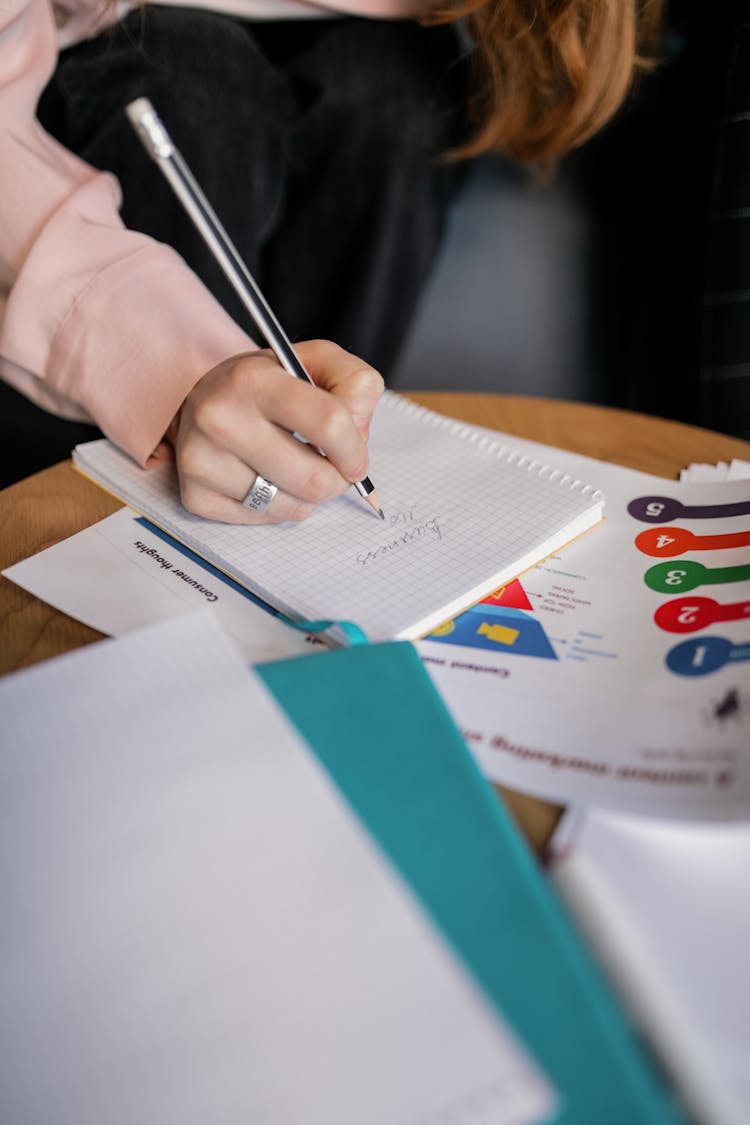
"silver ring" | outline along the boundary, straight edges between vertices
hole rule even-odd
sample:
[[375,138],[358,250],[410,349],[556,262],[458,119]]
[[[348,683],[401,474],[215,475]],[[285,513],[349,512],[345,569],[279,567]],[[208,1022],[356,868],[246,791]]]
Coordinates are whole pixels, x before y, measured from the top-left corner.
[[241,503],[246,508],[261,515],[266,513],[276,495],[278,488],[258,474],[252,486]]

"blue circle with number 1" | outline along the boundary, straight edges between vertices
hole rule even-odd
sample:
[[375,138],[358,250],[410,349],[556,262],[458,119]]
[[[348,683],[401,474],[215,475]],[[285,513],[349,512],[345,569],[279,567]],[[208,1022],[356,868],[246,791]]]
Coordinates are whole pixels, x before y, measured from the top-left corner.
[[667,654],[666,661],[667,665],[672,672],[686,676],[698,676],[708,674],[717,670],[730,660],[733,646],[726,638],[715,636],[694,638],[677,645]]

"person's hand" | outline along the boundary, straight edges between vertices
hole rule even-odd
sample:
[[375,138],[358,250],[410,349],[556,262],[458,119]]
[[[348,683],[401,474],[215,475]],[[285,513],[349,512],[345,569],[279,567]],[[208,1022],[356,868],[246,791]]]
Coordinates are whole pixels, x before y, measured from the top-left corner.
[[[207,373],[187,396],[170,430],[178,468],[182,503],[192,512],[211,519],[240,525],[302,520],[319,503],[338,495],[368,474],[367,440],[371,417],[383,389],[383,378],[365,363],[329,341],[308,341],[294,347],[315,382],[314,386],[287,374],[270,351],[253,352],[226,360]],[[268,510],[262,515],[241,505],[259,475],[279,489]],[[294,438],[295,432],[305,438],[309,445]]]

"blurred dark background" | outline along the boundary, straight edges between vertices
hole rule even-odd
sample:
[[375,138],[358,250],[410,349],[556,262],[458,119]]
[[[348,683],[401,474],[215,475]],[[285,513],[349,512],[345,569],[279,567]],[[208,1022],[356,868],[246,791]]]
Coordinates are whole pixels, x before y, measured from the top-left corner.
[[[453,211],[443,249],[402,356],[386,378],[395,389],[460,389],[576,399],[658,414],[750,439],[750,0],[726,0],[718,4],[671,0],[661,66],[641,79],[626,106],[606,130],[562,162],[553,178],[542,184],[498,158],[476,161]],[[97,431],[48,417],[0,384],[0,487],[68,456],[73,445]]]
[[537,184],[498,158],[477,162],[453,216],[443,253],[407,347],[391,380],[397,388],[485,390],[585,400],[671,417],[750,438],[750,3],[713,4],[672,0],[661,66],[641,79],[628,103],[609,127],[562,163],[551,183]]

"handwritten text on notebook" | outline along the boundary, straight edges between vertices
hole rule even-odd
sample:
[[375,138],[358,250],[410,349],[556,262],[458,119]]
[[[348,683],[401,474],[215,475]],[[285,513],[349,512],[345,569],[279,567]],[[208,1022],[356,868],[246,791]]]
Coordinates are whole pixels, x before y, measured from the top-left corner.
[[440,540],[442,536],[436,516],[425,520],[420,518],[417,504],[410,507],[390,514],[387,521],[397,532],[396,537],[390,536],[388,540],[379,546],[359,553],[356,561],[363,566],[389,555],[394,551],[419,539]]

